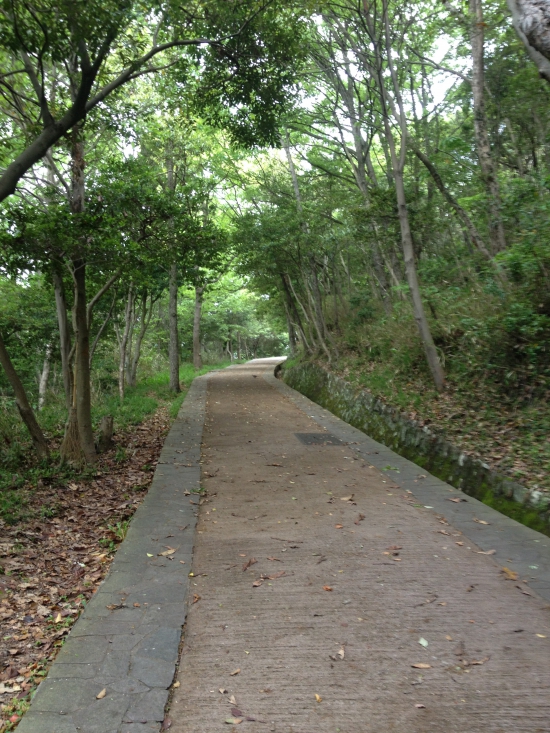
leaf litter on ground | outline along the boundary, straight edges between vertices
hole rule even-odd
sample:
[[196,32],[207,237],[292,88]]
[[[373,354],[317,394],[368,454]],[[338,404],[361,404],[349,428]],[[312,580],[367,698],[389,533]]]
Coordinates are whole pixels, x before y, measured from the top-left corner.
[[[139,425],[115,435],[115,447],[100,458],[93,475],[65,480],[62,474],[38,481],[38,487],[24,487],[28,500],[31,517],[10,527],[0,522],[2,541],[0,545],[0,619],[3,631],[0,641],[0,657],[4,662],[0,669],[1,693],[0,730],[8,722],[17,705],[26,700],[46,674],[70,629],[107,573],[117,547],[124,537],[129,521],[141,503],[152,480],[155,467],[170,425],[168,408],[163,407]],[[117,453],[129,456],[123,460],[117,459]],[[24,677],[24,682],[16,683],[17,677]]]

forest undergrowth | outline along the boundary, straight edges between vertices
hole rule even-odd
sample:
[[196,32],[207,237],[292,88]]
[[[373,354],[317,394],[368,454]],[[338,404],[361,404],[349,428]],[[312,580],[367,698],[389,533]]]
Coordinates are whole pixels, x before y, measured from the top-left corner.
[[[167,433],[194,377],[225,365],[206,366],[196,372],[191,365],[185,364],[179,369],[183,392],[175,398],[168,388],[167,375],[162,373],[143,380],[130,390],[122,407],[113,396],[96,405],[93,416],[96,421],[110,409],[115,419],[114,447],[100,457],[97,464],[81,472],[61,468],[53,461],[46,465],[34,462],[29,458],[32,454],[22,432],[11,439],[10,470],[4,465],[1,476],[5,487],[1,492],[0,519],[2,538],[0,545],[0,620],[4,632],[0,642],[0,733],[13,730],[28,706],[31,694],[46,674],[72,626],[107,573],[119,543],[124,539],[132,517],[147,493]],[[56,411],[51,407],[47,434],[53,445],[61,439],[64,427],[55,420]]]
[[340,334],[336,340],[340,355],[328,366],[336,374],[369,392],[450,441],[468,455],[481,459],[493,469],[528,487],[550,492],[550,402],[550,379],[546,352],[548,347],[547,326],[533,333],[533,316],[530,312],[523,319],[515,299],[511,306],[503,298],[478,285],[467,288],[447,289],[443,292],[427,288],[434,337],[447,377],[445,390],[439,393],[434,387],[421,346],[416,336],[416,327],[408,304],[405,300],[396,304],[391,315],[365,309],[352,308],[344,318]]

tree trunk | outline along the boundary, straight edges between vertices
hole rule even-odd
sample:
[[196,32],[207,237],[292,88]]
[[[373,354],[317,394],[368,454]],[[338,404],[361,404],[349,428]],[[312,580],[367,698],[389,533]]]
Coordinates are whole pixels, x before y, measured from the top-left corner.
[[72,404],[73,386],[73,375],[70,362],[71,343],[64,284],[61,276],[54,268],[53,279],[57,316],[60,338],[60,348],[63,380],[66,404],[68,410],[70,410]]
[[94,463],[97,459],[92,425],[91,410],[91,395],[89,349],[89,336],[86,295],[86,263],[84,259],[75,259],[73,263],[73,268],[75,284],[75,299],[74,314],[76,347],[75,358],[75,404],[80,446],[87,462]]
[[204,292],[204,286],[195,286],[195,302],[194,309],[193,332],[193,367],[198,370],[202,367],[201,344],[200,338],[201,322],[202,308]]
[[[412,299],[413,311],[428,364],[437,390],[443,391],[445,383],[445,376],[433,340],[428,322],[424,311],[416,269],[415,256],[408,214],[403,174],[406,161],[406,147],[408,136],[407,121],[398,78],[392,59],[390,33],[386,2],[385,1],[383,19],[386,60],[397,104],[395,112],[400,131],[400,149],[398,154],[389,115],[390,102],[382,70],[381,57],[377,58],[375,77],[382,107],[385,140],[389,150],[396,194],[403,252],[407,279]],[[372,23],[372,17],[368,15],[368,22]],[[364,5],[368,7],[365,0]]]
[[512,16],[513,24],[519,37],[523,43],[530,57],[537,67],[541,77],[550,83],[550,6],[543,0],[506,0]]
[[41,373],[39,383],[38,411],[42,410],[44,406],[48,383],[51,363],[52,347],[51,342],[46,345],[45,355],[42,372]]
[[[71,405],[65,436],[60,452],[62,461],[80,463],[83,455],[85,462],[95,463],[97,457],[92,427],[91,410],[89,319],[86,291],[86,257],[78,253],[81,246],[76,247],[77,253],[73,255],[71,262],[74,290],[73,315],[73,328],[75,336],[74,371]],[[85,177],[84,142],[82,134],[82,125],[76,125],[71,132],[71,192],[70,205],[72,214],[79,215],[85,210]]]
[[124,329],[120,340],[119,359],[118,380],[119,396],[121,403],[124,399],[127,352],[129,337],[134,315],[134,305],[135,299],[133,285],[134,284],[130,283],[125,310],[125,318]]
[[36,451],[41,458],[49,458],[49,448],[43,433],[37,421],[33,410],[28,400],[24,387],[15,370],[5,346],[2,336],[0,335],[0,363],[4,369],[8,380],[13,390],[20,415],[28,430]]
[[420,335],[429,367],[433,377],[435,385],[438,391],[444,390],[445,376],[439,360],[428,322],[426,318],[421,297],[416,268],[412,238],[410,230],[402,170],[394,170],[394,177],[398,206],[398,211],[406,273],[412,299],[414,316]]
[[470,38],[472,53],[472,78],[471,82],[474,107],[474,127],[477,152],[483,180],[489,198],[489,229],[492,253],[496,254],[506,248],[506,240],[502,221],[500,191],[488,135],[484,95],[484,25],[482,7],[482,0],[469,0],[470,20]]
[[439,173],[428,157],[417,148],[413,147],[415,154],[425,166],[433,179],[437,187],[445,199],[455,212],[462,223],[474,247],[488,260],[494,264],[493,259],[491,255],[473,223],[466,212],[458,203],[446,187]]
[[178,273],[177,264],[175,261],[170,265],[169,278],[169,369],[170,377],[169,386],[172,391],[177,393],[181,392],[179,380],[179,343],[177,314],[178,294]]
[[113,431],[113,415],[107,415],[102,417],[100,425],[98,440],[98,453],[104,453],[110,449],[114,444],[112,439]]
[[130,368],[128,376],[128,385],[134,387],[136,386],[137,380],[137,370],[140,358],[142,342],[150,322],[152,316],[154,304],[152,295],[151,298],[150,308],[147,308],[147,293],[146,291],[142,297],[141,320],[140,329],[137,336],[133,354],[130,363]]
[[115,291],[111,305],[108,313],[98,331],[93,341],[92,345],[90,349],[90,368],[92,363],[94,354],[101,337],[107,325],[111,318],[115,303],[116,303],[116,291]]

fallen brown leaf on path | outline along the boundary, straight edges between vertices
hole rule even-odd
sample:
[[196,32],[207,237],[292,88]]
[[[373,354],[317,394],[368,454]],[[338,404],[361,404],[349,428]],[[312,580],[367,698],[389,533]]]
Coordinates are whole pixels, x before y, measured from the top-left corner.
[[228,692],[228,690],[224,688],[219,688],[219,692],[222,694],[227,694]]
[[351,495],[343,497],[340,498],[341,501],[352,501],[354,496],[354,494],[351,494]]
[[493,550],[485,551],[476,551],[476,554],[491,555],[492,555],[496,554],[496,550],[492,549]]
[[475,517],[474,517],[472,521],[484,525],[489,525],[490,523],[484,520],[481,520]]
[[243,564],[242,568],[243,572],[247,570],[248,568],[257,563],[257,560],[253,557],[251,557],[248,561]]
[[236,706],[237,704],[237,703],[236,699],[234,695],[231,695],[229,698],[229,703]]
[[337,652],[337,656],[342,660],[345,658],[345,650],[343,647]]
[[174,548],[168,547],[168,549],[162,552],[158,553],[158,556],[166,557],[174,554],[177,550],[177,548]]
[[480,660],[473,660],[469,663],[472,665],[482,665],[490,659],[489,657],[486,657]]
[[402,546],[394,545],[387,547],[386,549],[390,551],[397,551],[403,549]]
[[270,561],[274,561],[281,562],[283,561],[275,557],[268,557],[266,558]]
[[102,699],[106,696],[107,692],[106,688],[104,688],[96,695],[96,699]]
[[165,731],[169,729],[172,725],[172,720],[167,715],[163,720],[160,731]]
[[284,571],[280,571],[272,575],[266,576],[265,579],[270,580],[277,579],[286,575],[286,572]]
[[201,596],[195,593],[194,595],[193,593],[193,599],[192,603],[194,604],[201,600]]
[[175,689],[179,688],[181,683],[178,681],[177,681],[171,686]]
[[228,724],[237,725],[243,722],[243,718],[237,718],[233,717],[225,720],[225,723]]
[[328,591],[333,591],[333,588],[327,585],[324,585],[323,588],[323,590]]
[[341,524],[337,524],[336,523],[335,528],[339,529],[343,528],[343,525]]
[[252,583],[252,587],[259,587],[263,584],[263,580],[261,579],[257,579],[259,580],[256,580]]
[[518,579],[518,573],[512,570],[507,567],[503,567],[501,571],[505,576],[507,580],[512,580],[514,581]]
[[358,525],[359,523],[365,519],[365,515],[361,513],[360,513],[358,517],[355,521],[354,524]]
[[417,664],[412,664],[411,667],[418,669],[430,669],[431,667],[431,665],[426,663],[415,663]]
[[235,717],[242,717],[244,714],[237,708],[235,707],[231,709],[231,714]]
[[234,676],[239,674],[241,671],[241,669],[239,668],[234,671],[230,673],[230,676]]
[[447,500],[455,503],[466,502],[467,500],[463,498],[459,497],[456,497],[452,498],[448,498]]
[[417,703],[416,705],[415,703],[415,708],[420,709],[427,707],[423,704],[421,704]]
[[437,530],[437,532],[447,536],[450,536],[450,533],[448,531],[444,530]]
[[315,698],[318,703],[320,703],[322,701],[322,697],[320,695],[316,694],[315,693]]

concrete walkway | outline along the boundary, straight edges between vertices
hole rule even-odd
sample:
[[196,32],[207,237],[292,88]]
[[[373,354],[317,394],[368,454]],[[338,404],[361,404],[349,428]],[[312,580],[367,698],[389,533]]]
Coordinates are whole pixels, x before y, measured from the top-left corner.
[[[550,540],[508,519],[435,479],[276,380],[272,375],[276,360],[259,360],[196,379],[170,434],[147,499],[137,512],[108,577],[78,622],[20,725],[20,733],[153,733],[206,733],[226,731],[293,733],[428,733],[550,732]],[[199,508],[197,496],[202,435],[202,485],[208,492]]]
[[[472,532],[461,531],[449,521],[458,491],[444,495],[447,519],[411,494],[425,480],[416,466],[405,491],[388,474],[405,481],[410,464],[389,451],[382,472],[357,452],[365,445],[348,445],[345,439],[358,434],[317,407],[315,420],[308,415],[312,404],[263,375],[269,363],[258,361],[211,375],[208,385],[207,418],[203,446],[203,482],[209,498],[200,511],[194,557],[192,587],[195,602],[190,608],[174,697],[169,714],[172,733],[207,733],[225,730],[286,733],[424,733],[429,730],[463,733],[550,731],[550,619],[547,603],[511,572],[502,572],[508,557],[484,552],[473,540],[477,529],[491,527],[492,509],[468,520]],[[322,430],[323,419],[344,430],[338,435]],[[433,495],[450,488],[427,479]],[[543,546],[541,552],[548,554],[548,539],[533,533]]]

